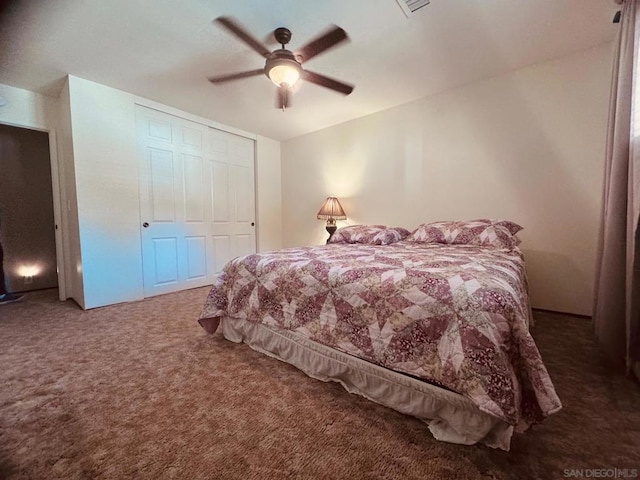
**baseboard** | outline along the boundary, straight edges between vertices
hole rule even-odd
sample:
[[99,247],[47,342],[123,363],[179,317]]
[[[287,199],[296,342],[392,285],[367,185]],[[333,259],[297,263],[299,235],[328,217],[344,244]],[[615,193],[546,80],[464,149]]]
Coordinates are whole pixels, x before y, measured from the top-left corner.
[[591,316],[572,313],[546,309],[537,308],[533,308],[531,309],[535,312],[537,311],[547,313],[569,316],[586,320],[591,320],[592,318]]

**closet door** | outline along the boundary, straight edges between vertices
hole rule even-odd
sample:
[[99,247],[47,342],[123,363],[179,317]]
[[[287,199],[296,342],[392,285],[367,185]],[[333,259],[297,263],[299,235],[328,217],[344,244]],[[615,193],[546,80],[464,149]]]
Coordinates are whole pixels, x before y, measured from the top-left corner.
[[209,139],[211,159],[212,210],[213,228],[212,243],[214,252],[211,267],[215,273],[219,273],[227,262],[234,257],[255,253],[256,249],[255,226],[254,141],[249,139],[211,128]]
[[[238,197],[233,171],[226,180],[218,177],[215,166],[217,157],[212,149],[212,135],[209,127],[145,107],[137,107],[136,115],[139,156],[141,231],[145,297],[212,284],[219,269],[217,263],[219,247],[216,243],[219,228],[214,217],[218,197],[223,199],[223,207],[236,211],[236,205],[245,201],[245,193]],[[226,260],[239,253],[236,237],[244,235],[232,216],[224,234],[231,238]],[[238,137],[242,144],[251,143],[251,156],[247,164],[253,179],[253,140]],[[255,252],[255,237],[252,233],[245,246],[248,253]],[[255,206],[252,202],[245,215],[250,217],[249,226],[254,222]]]

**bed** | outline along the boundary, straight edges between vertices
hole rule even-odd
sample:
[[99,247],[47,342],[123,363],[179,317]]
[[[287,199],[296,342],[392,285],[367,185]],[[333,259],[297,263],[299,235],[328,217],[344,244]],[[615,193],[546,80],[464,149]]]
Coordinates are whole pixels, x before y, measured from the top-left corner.
[[436,440],[465,444],[481,443],[508,451],[513,433],[521,432],[561,409],[561,404],[529,329],[532,320],[523,256],[517,245],[519,226],[512,222],[483,219],[466,222],[436,222],[419,226],[414,232],[382,226],[355,226],[339,229],[328,245],[286,249],[236,258],[227,264],[210,291],[198,321],[208,333],[220,332],[230,341],[243,342],[258,351],[296,366],[314,379],[340,382],[346,390],[425,421]]

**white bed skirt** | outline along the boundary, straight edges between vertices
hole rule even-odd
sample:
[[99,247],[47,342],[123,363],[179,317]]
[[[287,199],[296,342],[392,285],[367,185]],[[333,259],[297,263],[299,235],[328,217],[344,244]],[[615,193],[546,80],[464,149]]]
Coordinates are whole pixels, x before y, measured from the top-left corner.
[[257,351],[295,366],[311,377],[323,381],[338,381],[348,392],[360,395],[372,401],[417,418],[427,423],[430,431],[437,440],[466,445],[482,443],[494,448],[509,450],[513,427],[506,423],[481,411],[466,397],[405,375],[400,374],[304,338],[290,331],[277,330],[258,323],[226,318],[221,321],[222,333],[226,339],[238,343],[245,343]]

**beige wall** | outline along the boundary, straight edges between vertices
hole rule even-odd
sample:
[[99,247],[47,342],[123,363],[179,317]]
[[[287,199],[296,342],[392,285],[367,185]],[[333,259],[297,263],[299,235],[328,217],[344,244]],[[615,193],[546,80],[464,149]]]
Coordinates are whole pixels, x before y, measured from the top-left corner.
[[282,148],[283,241],[285,246],[320,244],[326,239],[323,222],[314,218],[325,196],[338,195],[349,218],[345,223],[383,223],[415,228],[419,223],[447,219],[469,219],[485,217],[510,219],[524,226],[521,247],[526,257],[533,307],[580,314],[591,314],[595,253],[598,232],[611,58],[611,46],[606,45],[453,90],[284,142]]

